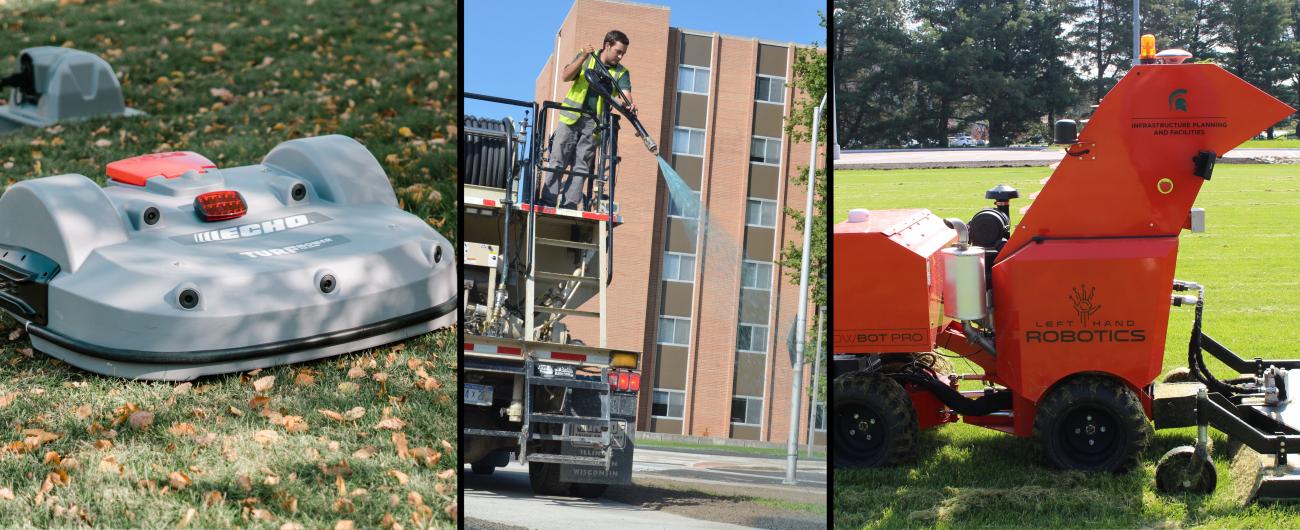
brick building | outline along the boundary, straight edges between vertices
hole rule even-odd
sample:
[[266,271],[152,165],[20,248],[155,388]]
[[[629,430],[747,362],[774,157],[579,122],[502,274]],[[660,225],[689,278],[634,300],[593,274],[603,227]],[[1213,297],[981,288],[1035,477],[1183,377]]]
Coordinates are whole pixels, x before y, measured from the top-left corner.
[[[536,79],[536,100],[562,101],[570,85],[560,78],[562,68],[584,44],[600,48],[604,33],[615,28],[627,34],[631,43],[623,62],[630,70],[632,91],[642,122],[660,146],[661,153],[697,195],[708,222],[703,226],[699,211],[676,211],[659,174],[657,160],[642,147],[629,126],[622,129],[616,200],[625,223],[615,230],[614,273],[607,317],[609,347],[644,352],[638,430],[664,433],[784,442],[788,437],[792,369],[784,343],[796,316],[798,292],[776,260],[785,241],[801,241],[802,235],[781,212],[781,205],[803,210],[806,189],[790,184],[800,167],[808,165],[809,144],[791,144],[782,128],[795,94],[784,83],[793,75],[794,45],[672,27],[668,7],[599,0],[576,0],[555,36],[553,52]],[[571,321],[570,330],[577,337],[595,335],[594,322]],[[800,440],[806,442],[809,399],[804,396]],[[824,423],[821,419],[815,443],[824,444]]]

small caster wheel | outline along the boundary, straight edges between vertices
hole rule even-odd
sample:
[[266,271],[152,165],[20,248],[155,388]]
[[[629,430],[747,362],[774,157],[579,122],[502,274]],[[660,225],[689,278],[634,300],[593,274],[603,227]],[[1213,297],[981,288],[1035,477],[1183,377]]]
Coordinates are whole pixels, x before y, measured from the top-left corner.
[[1158,462],[1156,470],[1156,486],[1158,491],[1165,494],[1211,494],[1217,485],[1217,473],[1212,461],[1207,457],[1199,457],[1194,446],[1181,446],[1168,451]]

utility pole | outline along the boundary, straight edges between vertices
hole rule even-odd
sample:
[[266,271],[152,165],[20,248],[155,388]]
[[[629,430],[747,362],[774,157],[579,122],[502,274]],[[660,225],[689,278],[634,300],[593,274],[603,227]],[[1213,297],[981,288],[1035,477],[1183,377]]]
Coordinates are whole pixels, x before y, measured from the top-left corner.
[[788,432],[786,476],[783,483],[789,485],[797,484],[796,471],[798,455],[797,441],[801,416],[802,370],[806,330],[806,316],[808,301],[808,282],[810,261],[811,233],[814,218],[813,203],[815,192],[815,172],[817,164],[817,144],[821,116],[824,111],[827,98],[824,94],[813,116],[811,150],[806,204],[804,217],[803,246],[801,264],[800,292],[795,330],[795,356],[792,379],[790,425]]
[[807,451],[807,457],[812,458],[815,433],[816,405],[819,395],[820,367],[822,356],[822,342],[824,326],[825,306],[819,306],[818,332],[814,358],[813,371],[813,376],[811,383],[813,391],[811,401],[809,420]]
[[1132,63],[1135,66],[1140,64],[1140,40],[1141,28],[1140,5],[1140,0],[1133,0],[1132,27],[1133,50]]

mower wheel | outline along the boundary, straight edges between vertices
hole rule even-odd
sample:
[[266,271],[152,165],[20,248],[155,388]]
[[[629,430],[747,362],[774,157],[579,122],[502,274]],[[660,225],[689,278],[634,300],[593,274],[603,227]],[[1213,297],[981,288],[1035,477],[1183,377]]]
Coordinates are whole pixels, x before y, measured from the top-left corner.
[[1042,443],[1049,461],[1062,468],[1089,471],[1123,472],[1136,465],[1140,455],[1148,445],[1152,436],[1152,428],[1146,417],[1143,406],[1134,392],[1116,379],[1104,376],[1086,375],[1066,381],[1050,391],[1039,404],[1034,424],[1034,435]]
[[1165,494],[1194,494],[1207,495],[1213,492],[1217,483],[1217,472],[1212,461],[1208,458],[1198,455],[1194,446],[1182,446],[1169,450],[1159,461],[1156,468],[1156,490]]
[[905,389],[895,380],[877,373],[852,373],[837,378],[835,382],[834,419],[832,424],[834,432],[834,467],[884,467],[902,464],[911,453],[918,431],[916,412]]

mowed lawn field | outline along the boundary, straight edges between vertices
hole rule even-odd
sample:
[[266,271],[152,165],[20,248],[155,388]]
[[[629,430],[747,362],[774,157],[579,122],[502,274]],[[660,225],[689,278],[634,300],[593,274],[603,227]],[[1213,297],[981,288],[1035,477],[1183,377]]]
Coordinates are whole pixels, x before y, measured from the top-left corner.
[[[203,379],[184,384],[132,382],[84,373],[31,350],[28,338],[8,319],[0,321],[0,527],[215,528],[420,528],[455,526],[457,520],[456,333],[451,328],[393,345],[306,364]],[[0,135],[0,187],[38,177],[77,172],[102,182],[106,163],[142,154],[176,150],[198,151],[224,168],[255,164],[279,142],[308,135],[343,134],[359,140],[377,157],[395,187],[403,208],[423,218],[455,244],[458,218],[456,162],[457,4],[449,0],[392,1],[312,0],[217,2],[0,0],[0,76],[16,70],[19,51],[32,46],[68,46],[99,54],[116,68],[128,105],[150,115],[131,119],[98,119]]]
[[[1211,526],[1277,528],[1300,526],[1300,506],[1242,506],[1241,487],[1233,486],[1225,437],[1212,429],[1219,487],[1213,496],[1164,496],[1154,491],[1154,466],[1165,450],[1194,442],[1195,429],[1159,430],[1140,467],[1125,475],[1070,473],[1048,467],[1035,441],[958,423],[924,433],[913,464],[886,470],[836,470],[834,481],[834,523],[837,528],[930,526],[949,527],[1061,527],[1082,528]],[[1300,357],[1295,338],[1296,313],[1300,306],[1300,165],[1220,165],[1199,195],[1197,206],[1207,209],[1207,233],[1182,232],[1177,278],[1200,282],[1207,287],[1204,331],[1243,356]],[[928,208],[939,216],[966,218],[992,202],[982,198],[985,190],[1003,182],[1019,189],[1023,198],[1013,202],[1013,223],[1021,217],[1017,210],[1029,203],[1028,195],[1043,188],[1039,181],[1051,173],[1048,168],[1000,168],[996,169],[840,171],[835,175],[835,222],[844,221],[850,209]],[[1172,308],[1163,369],[1186,366],[1186,346],[1193,314],[1189,308]],[[1081,205],[1082,215],[1106,215],[1106,205]],[[1232,375],[1224,366],[1210,360],[1218,376]],[[976,367],[956,360],[956,370],[974,372]]]

